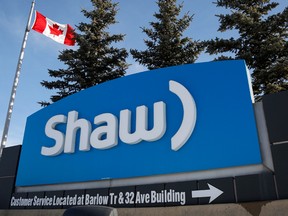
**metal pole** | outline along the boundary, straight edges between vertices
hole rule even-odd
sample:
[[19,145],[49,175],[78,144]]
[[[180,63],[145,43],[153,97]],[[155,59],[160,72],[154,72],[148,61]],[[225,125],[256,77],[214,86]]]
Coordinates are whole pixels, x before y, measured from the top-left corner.
[[30,26],[33,12],[34,10],[35,0],[33,0],[32,3],[27,24],[24,35],[22,43],[22,45],[20,53],[16,70],[15,74],[14,81],[11,92],[10,99],[6,116],[5,124],[2,136],[2,138],[0,146],[0,157],[1,159],[3,149],[4,149],[7,140],[10,122],[12,114],[15,97],[20,75],[20,73],[23,61],[24,56],[24,52],[26,45],[27,40],[28,38],[28,34],[30,30]]

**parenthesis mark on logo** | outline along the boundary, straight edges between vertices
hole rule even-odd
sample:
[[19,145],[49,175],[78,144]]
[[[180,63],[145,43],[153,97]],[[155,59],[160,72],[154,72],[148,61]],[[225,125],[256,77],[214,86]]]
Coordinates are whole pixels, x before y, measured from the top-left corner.
[[180,127],[176,133],[171,139],[171,146],[172,150],[176,151],[180,149],[187,141],[191,135],[194,129],[196,122],[196,105],[194,100],[192,96],[188,90],[182,85],[176,81],[170,80],[169,83],[169,90],[173,93],[177,95],[181,101],[183,108],[183,117],[182,122]]

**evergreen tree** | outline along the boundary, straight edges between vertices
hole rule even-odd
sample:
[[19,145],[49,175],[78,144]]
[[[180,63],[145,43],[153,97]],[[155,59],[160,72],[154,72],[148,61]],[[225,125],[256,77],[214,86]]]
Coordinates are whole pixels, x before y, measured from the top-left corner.
[[247,65],[252,72],[252,77],[254,93],[259,99],[262,95],[285,90],[288,90],[288,44],[287,40],[288,32],[288,6],[280,13],[269,15],[270,11],[278,6],[278,3],[267,0],[217,0],[216,4],[219,7],[224,7],[227,9],[231,9],[229,14],[223,15],[225,14],[218,15],[220,24],[218,31],[224,32],[230,30],[236,30],[238,33],[238,38],[222,39],[217,38],[206,42],[207,48],[207,52],[211,54],[217,54],[227,52],[235,54],[233,57],[221,56],[217,59],[244,59]]
[[196,59],[202,50],[201,43],[197,41],[193,41],[192,39],[187,37],[183,37],[183,33],[189,26],[192,20],[193,16],[190,16],[187,12],[182,18],[178,18],[183,7],[184,4],[176,5],[176,0],[158,0],[157,4],[159,8],[159,12],[154,14],[154,17],[158,20],[155,22],[150,22],[151,28],[142,28],[142,30],[149,38],[148,40],[144,40],[144,42],[147,47],[147,49],[143,51],[139,51],[135,49],[131,49],[130,51],[134,59],[141,64],[147,67],[149,70],[159,68],[176,65],[179,65],[187,63],[193,63]]
[[[49,89],[56,89],[58,94],[50,96],[51,101],[55,102],[62,98],[87,88],[109,80],[124,76],[125,71],[128,67],[126,60],[128,54],[125,48],[116,48],[114,44],[121,41],[124,39],[124,35],[120,34],[110,34],[107,30],[109,26],[116,23],[117,3],[114,3],[110,0],[91,0],[94,9],[90,11],[82,10],[82,12],[87,19],[90,20],[90,23],[85,23],[81,22],[77,28],[81,33],[76,33],[75,39],[79,47],[77,50],[67,49],[61,52],[58,59],[68,66],[66,69],[53,70],[49,70],[49,75],[58,80],[54,81],[42,81],[41,85]],[[40,102],[41,106],[45,106],[50,104],[50,102]]]

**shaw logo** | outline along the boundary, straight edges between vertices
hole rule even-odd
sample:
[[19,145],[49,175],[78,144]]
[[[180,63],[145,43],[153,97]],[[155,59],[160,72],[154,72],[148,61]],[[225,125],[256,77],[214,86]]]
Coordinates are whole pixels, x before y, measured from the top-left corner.
[[[45,156],[55,156],[64,153],[75,153],[75,143],[77,131],[80,130],[79,141],[79,151],[89,151],[91,146],[96,149],[108,149],[118,145],[118,137],[123,143],[130,144],[136,144],[145,141],[153,142],[162,138],[166,131],[166,105],[164,101],[154,102],[153,124],[153,128],[149,130],[148,127],[148,108],[144,105],[136,107],[136,114],[135,131],[131,133],[131,111],[127,109],[120,111],[119,124],[117,117],[111,113],[104,113],[94,117],[94,124],[98,127],[92,131],[91,121],[83,118],[78,119],[78,111],[72,111],[68,112],[68,117],[64,115],[55,115],[48,120],[45,127],[45,134],[50,138],[55,140],[55,145],[51,147],[42,146],[41,150],[41,154]],[[187,141],[191,135],[194,129],[196,121],[196,104],[191,94],[184,86],[177,82],[170,80],[169,83],[169,90],[173,93],[178,96],[182,104],[183,110],[183,118],[180,127],[176,133],[171,139],[171,149],[175,151],[179,150]],[[66,132],[65,134],[56,128],[56,126],[61,124],[66,124]]]
[[[27,119],[19,163],[16,182],[16,187],[28,187],[60,184],[93,182],[98,185],[98,181],[120,187],[142,184],[144,176],[146,184],[156,184],[170,180],[191,180],[195,177],[194,172],[206,172],[230,168],[233,176],[234,167],[249,167],[249,170],[262,167],[262,160],[250,90],[247,68],[244,61],[240,60],[189,64],[157,69],[127,76],[97,85],[65,98],[30,115]],[[196,121],[196,104],[197,106],[197,124]],[[219,154],[224,156],[219,161]],[[229,89],[238,89],[233,92]]]

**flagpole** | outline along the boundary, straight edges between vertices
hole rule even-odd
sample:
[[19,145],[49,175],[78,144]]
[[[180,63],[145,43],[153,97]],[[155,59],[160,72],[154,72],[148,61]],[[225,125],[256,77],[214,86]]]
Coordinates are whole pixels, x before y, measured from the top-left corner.
[[35,0],[33,0],[32,3],[28,19],[27,24],[24,35],[22,43],[22,45],[20,53],[16,70],[15,74],[14,81],[11,92],[10,99],[6,116],[5,125],[3,131],[2,138],[0,146],[0,158],[1,158],[4,147],[5,147],[8,135],[9,127],[12,114],[15,97],[20,75],[22,65],[24,56],[24,52],[26,45],[27,40],[28,38],[28,34],[30,30],[30,26],[33,13],[35,4]]

